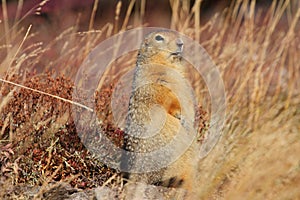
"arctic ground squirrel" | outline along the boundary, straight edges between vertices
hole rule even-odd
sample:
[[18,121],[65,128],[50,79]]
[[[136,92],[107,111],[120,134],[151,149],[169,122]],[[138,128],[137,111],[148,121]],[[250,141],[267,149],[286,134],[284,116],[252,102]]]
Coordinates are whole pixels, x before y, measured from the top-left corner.
[[190,199],[194,198],[195,189],[197,188],[196,182],[197,176],[197,152],[195,144],[195,139],[196,132],[194,127],[195,123],[195,105],[193,92],[186,76],[187,72],[187,68],[182,63],[183,45],[183,41],[175,31],[155,31],[147,35],[142,43],[138,53],[132,86],[132,92],[130,98],[124,138],[124,151],[121,160],[121,170],[129,172],[123,176],[130,182],[139,182],[168,187],[176,187],[185,189],[189,193],[186,198]]

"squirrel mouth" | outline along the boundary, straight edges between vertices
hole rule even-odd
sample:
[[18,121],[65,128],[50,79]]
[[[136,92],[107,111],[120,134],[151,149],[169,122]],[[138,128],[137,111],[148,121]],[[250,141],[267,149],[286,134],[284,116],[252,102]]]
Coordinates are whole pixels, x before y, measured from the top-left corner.
[[182,51],[175,51],[177,52],[173,52],[169,55],[172,56],[173,56],[181,58],[182,56]]
[[170,54],[170,57],[174,58],[173,59],[173,61],[181,61],[182,59],[182,52],[176,51],[178,52],[174,52]]
[[177,56],[181,56],[181,53],[183,52],[177,52],[179,51],[175,52],[172,52],[171,55]]

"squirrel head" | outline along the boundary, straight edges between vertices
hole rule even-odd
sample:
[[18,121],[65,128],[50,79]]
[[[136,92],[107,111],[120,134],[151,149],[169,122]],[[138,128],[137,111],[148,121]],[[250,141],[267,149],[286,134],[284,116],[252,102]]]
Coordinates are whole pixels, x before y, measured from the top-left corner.
[[183,53],[183,41],[176,32],[170,31],[156,31],[147,35],[144,40],[139,51],[138,58],[138,62],[143,63],[147,63],[151,62],[152,63],[156,61],[160,63],[160,62],[164,61],[165,62],[169,62],[174,63],[172,62],[180,61],[182,53]]

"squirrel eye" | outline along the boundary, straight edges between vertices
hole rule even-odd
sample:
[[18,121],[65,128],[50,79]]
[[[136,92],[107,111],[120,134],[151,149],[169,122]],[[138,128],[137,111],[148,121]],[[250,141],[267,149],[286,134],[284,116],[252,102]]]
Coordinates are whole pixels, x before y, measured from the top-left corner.
[[156,35],[155,38],[156,41],[160,41],[160,42],[164,41],[164,38],[160,35]]

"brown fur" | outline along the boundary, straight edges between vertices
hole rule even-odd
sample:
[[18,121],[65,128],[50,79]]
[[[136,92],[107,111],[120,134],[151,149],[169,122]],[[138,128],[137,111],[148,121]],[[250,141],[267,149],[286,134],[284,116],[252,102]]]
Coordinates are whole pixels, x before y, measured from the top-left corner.
[[[133,182],[141,182],[169,187],[180,187],[187,190],[189,193],[193,193],[195,187],[196,171],[196,162],[197,164],[195,142],[185,151],[185,137],[181,138],[177,135],[179,129],[184,133],[188,135],[195,134],[194,123],[195,109],[192,92],[185,76],[185,68],[181,61],[181,41],[175,32],[161,31],[149,34],[145,39],[138,54],[136,70],[134,76],[133,87],[133,91],[130,99],[129,112],[127,119],[126,133],[138,133],[137,137],[133,137],[129,135],[125,135],[124,149],[128,151],[139,152],[150,152],[168,143],[173,140],[177,141],[179,145],[166,155],[173,156],[173,152],[179,151],[184,152],[182,156],[178,158],[168,166],[153,172],[138,174],[129,174],[129,180]],[[157,135],[144,139],[138,138],[145,129],[139,127],[151,127],[151,119],[165,120],[163,126]],[[123,162],[126,164],[144,163],[149,161],[138,161],[134,158],[128,158],[123,155]],[[155,111],[151,112],[151,107],[157,105],[165,110],[166,114],[163,117],[160,112]],[[163,41],[156,41],[157,34],[162,37]]]

